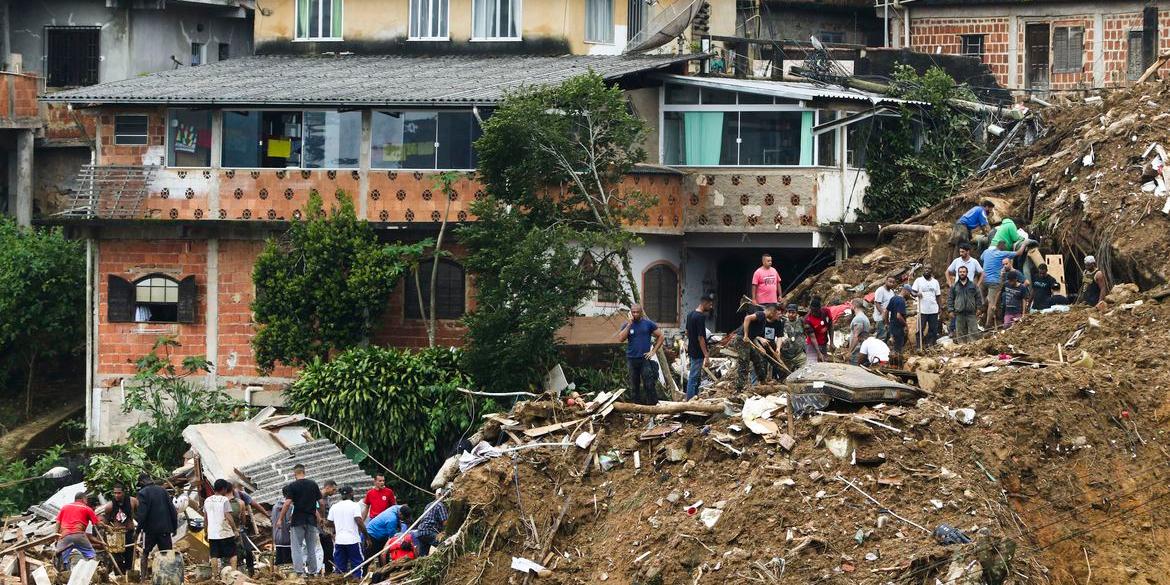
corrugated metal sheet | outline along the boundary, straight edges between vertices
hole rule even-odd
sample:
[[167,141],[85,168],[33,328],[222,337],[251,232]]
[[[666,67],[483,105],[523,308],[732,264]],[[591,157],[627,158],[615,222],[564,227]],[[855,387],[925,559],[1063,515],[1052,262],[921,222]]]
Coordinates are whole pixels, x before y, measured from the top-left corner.
[[699,55],[617,56],[358,56],[256,56],[179,69],[50,94],[41,97],[43,101],[87,104],[110,103],[130,104],[303,105],[399,105],[496,103],[509,91],[525,86],[555,83],[593,70],[608,80],[706,57]]
[[736,91],[766,95],[770,95],[787,99],[811,101],[816,100],[854,100],[874,104],[894,104],[909,103],[926,106],[925,102],[908,101],[850,88],[825,86],[812,83],[716,77],[704,77],[673,75],[658,75],[657,78],[670,82],[731,91]]
[[282,488],[293,481],[292,469],[297,463],[305,466],[306,477],[321,485],[328,480],[334,480],[340,488],[347,485],[354,488],[355,493],[363,493],[373,487],[373,479],[345,456],[343,452],[329,440],[320,439],[295,446],[288,450],[265,458],[248,465],[239,470],[256,489],[251,495],[261,503],[272,503],[280,498]]

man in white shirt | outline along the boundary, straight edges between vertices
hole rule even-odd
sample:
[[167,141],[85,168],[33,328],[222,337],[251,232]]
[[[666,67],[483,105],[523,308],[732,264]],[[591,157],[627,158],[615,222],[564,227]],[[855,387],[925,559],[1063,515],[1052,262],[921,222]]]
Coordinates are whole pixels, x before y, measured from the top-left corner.
[[979,260],[971,255],[971,251],[972,247],[969,243],[959,244],[959,256],[953,260],[946,270],[946,275],[948,286],[953,286],[957,279],[957,274],[959,266],[966,266],[968,277],[975,282],[977,286],[981,286],[983,279],[983,270]]
[[232,517],[229,496],[233,488],[231,483],[223,479],[217,479],[213,485],[214,494],[205,499],[203,507],[205,516],[207,536],[210,550],[209,554],[215,574],[221,572],[225,564],[236,570],[237,563],[237,555],[235,523]]
[[939,304],[938,300],[941,295],[941,287],[938,280],[933,278],[932,267],[926,266],[922,275],[915,280],[912,286],[918,301],[918,340],[920,349],[932,346],[939,335]]
[[875,365],[881,365],[888,364],[890,357],[890,349],[888,345],[881,340],[871,336],[868,332],[864,332],[859,335],[862,340],[859,350],[860,355],[864,364]]
[[874,298],[874,308],[873,317],[876,329],[877,337],[883,339],[888,338],[887,304],[889,300],[895,296],[897,288],[897,280],[892,276],[887,276],[883,284],[875,291]]
[[[327,518],[328,522],[334,527],[334,537],[333,562],[336,573],[344,574],[360,566],[364,560],[362,552],[362,540],[367,538],[365,526],[362,516],[362,505],[353,500],[353,488],[349,486],[342,486],[339,491],[341,499],[330,507]],[[360,580],[363,572],[359,569],[352,575]]]

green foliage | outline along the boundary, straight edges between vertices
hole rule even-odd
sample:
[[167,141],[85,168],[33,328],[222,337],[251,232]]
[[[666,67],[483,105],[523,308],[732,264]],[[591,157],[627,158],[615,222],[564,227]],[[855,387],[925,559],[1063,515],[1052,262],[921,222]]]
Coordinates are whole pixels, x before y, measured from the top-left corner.
[[8,459],[6,453],[0,460],[0,485],[9,485],[0,489],[0,517],[23,513],[32,505],[40,502],[53,494],[59,487],[54,480],[34,479],[60,463],[63,446],[54,446],[48,450],[31,465],[20,459]]
[[[565,324],[585,299],[603,287],[626,302],[638,294],[630,275],[629,250],[642,242],[622,224],[641,220],[656,199],[635,190],[618,189],[623,176],[646,157],[640,145],[645,133],[644,123],[631,112],[620,89],[607,87],[600,75],[586,74],[557,86],[541,87],[510,95],[485,123],[483,136],[476,142],[479,173],[489,195],[471,206],[478,220],[459,229],[458,236],[470,252],[465,264],[477,280],[477,308],[464,319],[469,328],[464,366],[479,387],[493,391],[514,391],[537,385],[557,358],[556,330]],[[627,281],[600,278],[617,264],[623,268]],[[587,253],[593,262],[581,262]]]
[[37,361],[76,352],[84,345],[85,279],[85,261],[84,248],[79,242],[66,239],[60,229],[33,229],[20,227],[10,218],[0,217],[0,338],[0,388],[16,370],[22,371],[26,392],[25,411],[31,408],[31,388]]
[[495,409],[494,403],[475,400],[455,390],[469,381],[457,368],[459,353],[454,349],[432,348],[415,351],[396,348],[362,347],[345,351],[327,363],[319,360],[309,364],[285,394],[289,409],[324,422],[358,444],[377,459],[417,484],[426,485],[443,461],[453,439],[478,422],[481,412]]
[[244,404],[219,389],[208,388],[202,380],[190,380],[194,376],[201,376],[210,370],[211,364],[202,356],[188,356],[176,367],[170,353],[181,345],[171,337],[160,337],[153,346],[151,352],[136,361],[137,372],[126,391],[126,398],[122,407],[123,412],[139,411],[146,414],[146,420],[129,428],[130,442],[141,448],[147,458],[165,466],[181,463],[186,444],[180,433],[189,425],[240,420],[245,413]]
[[135,443],[128,443],[109,447],[102,452],[92,456],[86,468],[85,481],[88,490],[95,493],[110,494],[115,484],[122,484],[132,494],[140,474],[145,473],[154,478],[166,477],[168,471],[148,457],[146,451]]
[[607,368],[581,367],[575,367],[563,366],[564,373],[567,381],[575,385],[575,390],[581,394],[611,390],[622,387],[627,383],[626,378],[628,370],[623,354],[615,354]]
[[870,178],[864,197],[865,212],[861,219],[868,221],[898,221],[953,195],[973,169],[976,146],[973,141],[969,117],[949,103],[953,99],[974,100],[974,96],[965,86],[959,85],[940,67],[932,67],[920,76],[910,66],[898,65],[894,71],[893,96],[900,98],[927,102],[931,106],[921,112],[903,105],[899,119],[885,118],[880,125],[875,125],[868,141],[866,169]]
[[257,331],[252,343],[259,370],[266,374],[279,362],[287,365],[300,366],[366,342],[386,305],[391,291],[410,264],[431,242],[426,241],[411,245],[381,244],[369,223],[357,218],[352,201],[340,191],[338,205],[326,213],[320,196],[312,193],[306,207],[303,221],[294,222],[288,232],[278,239],[269,239],[252,272],[257,294],[252,304]]

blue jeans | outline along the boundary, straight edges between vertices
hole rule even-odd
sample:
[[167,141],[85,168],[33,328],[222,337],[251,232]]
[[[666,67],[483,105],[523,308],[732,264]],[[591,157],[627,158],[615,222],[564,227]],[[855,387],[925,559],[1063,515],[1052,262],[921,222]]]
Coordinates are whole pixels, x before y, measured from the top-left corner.
[[[347,545],[335,544],[333,554],[334,569],[337,574],[344,574],[358,567],[364,560],[360,543],[356,543]],[[357,569],[351,576],[360,579],[362,576],[362,569]]]
[[703,372],[702,367],[704,360],[702,356],[689,358],[689,373],[687,382],[686,399],[691,399],[697,396],[699,389]]
[[437,534],[433,532],[427,532],[411,531],[413,543],[416,548],[417,557],[424,557],[429,555],[431,547],[436,543]]
[[300,575],[316,575],[320,569],[317,565],[317,556],[320,545],[320,541],[318,527],[314,525],[292,525],[291,530],[291,544],[294,572]]

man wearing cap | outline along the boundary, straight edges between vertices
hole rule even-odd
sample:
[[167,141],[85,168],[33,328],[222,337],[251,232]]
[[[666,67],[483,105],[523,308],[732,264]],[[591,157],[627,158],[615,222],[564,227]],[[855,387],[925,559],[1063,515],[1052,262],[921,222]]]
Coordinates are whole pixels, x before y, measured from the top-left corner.
[[1104,273],[1098,269],[1096,260],[1094,256],[1089,255],[1084,258],[1085,265],[1080,292],[1078,296],[1078,302],[1088,305],[1093,306],[1097,305],[1104,297],[1108,295],[1109,289]]
[[693,399],[698,393],[704,366],[708,365],[709,355],[709,349],[707,343],[706,316],[713,309],[715,297],[714,293],[708,292],[702,296],[698,305],[687,317],[685,325],[688,343],[687,352],[689,360],[689,368],[686,392],[686,399]]
[[[327,519],[335,531],[332,554],[335,573],[343,574],[357,568],[364,560],[362,552],[362,541],[368,538],[362,515],[362,505],[353,500],[353,488],[347,485],[341,487],[339,491],[341,499],[330,506]],[[361,569],[357,569],[352,576],[360,580],[362,576]]]
[[994,209],[994,203],[989,200],[983,200],[980,204],[973,207],[960,217],[954,225],[951,239],[951,243],[957,246],[962,243],[970,243],[972,239],[972,232],[978,228],[986,237],[990,231],[988,217]]
[[793,371],[807,364],[806,349],[806,334],[805,325],[800,316],[798,306],[794,304],[789,304],[786,309],[779,341],[779,353],[782,360],[789,369]]
[[907,336],[907,301],[913,296],[913,288],[907,284],[900,289],[900,294],[891,298],[887,305],[887,316],[889,320],[889,329],[894,351],[900,355],[904,348]]

